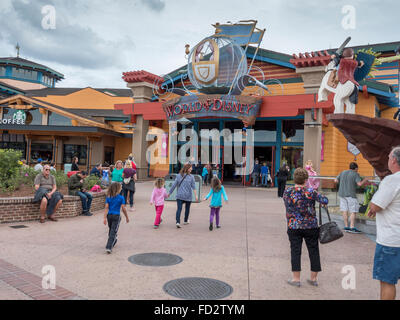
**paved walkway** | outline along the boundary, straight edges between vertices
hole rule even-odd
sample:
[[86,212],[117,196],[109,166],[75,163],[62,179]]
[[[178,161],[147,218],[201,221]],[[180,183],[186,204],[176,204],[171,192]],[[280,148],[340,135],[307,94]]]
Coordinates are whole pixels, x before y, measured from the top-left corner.
[[[137,183],[136,211],[129,213],[132,222],[126,225],[124,217],[119,228],[118,243],[110,256],[105,253],[108,228],[103,225],[103,212],[97,212],[91,217],[78,217],[40,224],[36,222],[18,223],[29,227],[15,230],[8,223],[0,226],[0,299],[33,299],[38,298],[28,293],[18,281],[7,282],[1,275],[5,265],[12,269],[35,276],[37,285],[44,265],[55,266],[57,284],[60,294],[66,294],[55,298],[118,299],[176,299],[163,291],[163,285],[170,280],[186,277],[205,277],[223,281],[233,286],[233,293],[226,299],[379,299],[379,283],[372,279],[372,266],[375,244],[367,236],[346,233],[343,239],[320,247],[323,271],[319,276],[320,285],[317,289],[306,284],[309,267],[308,255],[304,244],[302,262],[304,273],[302,277],[303,285],[300,289],[287,285],[286,281],[290,276],[290,263],[289,244],[286,233],[285,215],[282,200],[277,198],[275,189],[227,188],[229,202],[221,210],[221,229],[208,230],[209,201],[191,205],[190,225],[182,225],[181,230],[175,227],[176,202],[167,202],[164,210],[162,226],[156,230],[152,228],[156,210],[148,204],[153,182]],[[183,258],[183,263],[168,267],[146,267],[132,264],[127,260],[131,255],[148,252],[160,252],[176,254]],[[342,288],[342,280],[346,275],[341,271],[345,265],[352,265],[356,271],[356,289],[346,290]],[[54,299],[56,290],[48,290]]]

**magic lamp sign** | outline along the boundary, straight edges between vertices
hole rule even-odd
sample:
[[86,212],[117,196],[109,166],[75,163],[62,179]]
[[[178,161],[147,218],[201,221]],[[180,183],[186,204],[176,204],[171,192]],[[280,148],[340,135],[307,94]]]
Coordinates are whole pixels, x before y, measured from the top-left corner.
[[9,124],[16,125],[25,125],[26,119],[26,113],[20,109],[13,114],[12,118],[4,118],[0,120],[0,124],[5,125],[11,125]]
[[169,121],[176,121],[183,117],[188,118],[222,117],[233,118],[237,118],[243,121],[244,125],[253,125],[259,112],[262,101],[262,99],[254,97],[248,96],[210,95],[190,95],[171,100],[163,104],[163,109]]

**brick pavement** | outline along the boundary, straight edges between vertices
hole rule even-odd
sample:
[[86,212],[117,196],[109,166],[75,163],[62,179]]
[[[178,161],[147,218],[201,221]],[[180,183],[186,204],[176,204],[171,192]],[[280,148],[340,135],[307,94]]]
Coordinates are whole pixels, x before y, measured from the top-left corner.
[[16,289],[34,300],[64,300],[79,299],[80,297],[74,293],[63,288],[57,285],[55,289],[43,289],[42,284],[42,278],[24,270],[0,258],[0,281],[2,281],[11,287]]

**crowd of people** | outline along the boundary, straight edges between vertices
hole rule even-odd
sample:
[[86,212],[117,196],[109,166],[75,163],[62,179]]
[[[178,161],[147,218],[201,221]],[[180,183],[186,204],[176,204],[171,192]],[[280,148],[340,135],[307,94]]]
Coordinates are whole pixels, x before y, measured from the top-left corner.
[[[294,185],[284,189],[283,194],[279,187],[279,175],[278,179],[278,195],[282,194],[286,210],[287,230],[290,246],[292,278],[287,281],[292,286],[300,287],[301,253],[303,239],[308,250],[311,268],[310,276],[306,281],[313,286],[318,286],[317,275],[322,270],[319,249],[319,229],[315,206],[318,201],[325,208],[328,204],[328,198],[318,192],[319,180],[314,178],[317,174],[312,166],[312,161],[307,161],[305,168],[297,168],[294,172]],[[385,300],[394,300],[396,296],[396,285],[400,277],[400,146],[392,149],[388,157],[388,167],[391,173],[380,182],[378,190],[372,197],[367,215],[371,217],[376,217],[376,245],[373,266],[372,278],[380,281],[380,299]],[[335,181],[338,185],[338,192],[344,224],[344,231],[356,234],[362,233],[355,226],[356,215],[359,211],[359,205],[356,194],[356,189],[370,183],[367,178],[362,179],[358,172],[358,165],[354,162],[349,164],[349,169],[342,172],[336,177]],[[287,180],[288,168],[283,166],[280,170]]]
[[[97,163],[89,173],[84,170],[79,170],[79,157],[73,157],[71,165],[71,169],[68,181],[68,194],[72,196],[78,196],[82,204],[82,210],[81,215],[86,216],[90,216],[94,215],[90,211],[93,197],[90,191],[95,191],[86,189],[85,179],[89,176],[93,175],[99,178],[103,187],[107,187],[115,182],[121,185],[120,193],[126,204],[129,197],[130,210],[135,211],[134,204],[135,182],[137,180],[136,169],[136,165],[131,153],[127,160],[123,162],[119,159],[115,164],[115,166],[106,164],[103,166]],[[53,174],[56,170],[55,163],[43,164],[43,160],[39,158],[36,165],[34,166],[34,170],[39,172],[35,178],[35,188],[34,203],[40,202],[40,223],[46,223],[46,213],[49,221],[58,221],[54,216],[62,203],[63,196],[57,189],[56,180]],[[26,164],[26,160],[22,160],[20,164],[24,167],[30,167]]]
[[[311,272],[307,282],[313,286],[318,286],[318,273],[322,271],[319,247],[319,228],[315,206],[318,201],[323,208],[328,206],[328,198],[319,192],[320,181],[310,159],[303,168],[296,168],[293,174],[294,185],[286,188],[286,183],[290,175],[289,167],[284,163],[276,174],[278,185],[278,197],[282,197],[286,209],[287,231],[290,247],[292,277],[287,283],[300,288],[301,258],[302,244],[304,239],[309,255]],[[396,295],[395,286],[400,278],[400,147],[395,147],[388,156],[388,167],[392,174],[382,180],[377,191],[372,198],[368,216],[376,218],[377,234],[373,273],[373,278],[380,281],[382,299],[394,299]],[[103,168],[99,163],[89,173],[100,178],[108,186],[104,223],[109,229],[106,252],[110,254],[117,241],[117,233],[121,219],[120,215],[122,210],[128,224],[129,218],[126,206],[129,202],[130,209],[134,210],[135,183],[137,179],[136,166],[131,156],[125,161],[117,161],[114,166]],[[187,163],[181,169],[170,189],[166,191],[164,178],[156,179],[149,203],[155,206],[154,228],[158,229],[161,225],[165,199],[169,198],[176,188],[176,228],[181,229],[181,212],[185,205],[183,225],[189,224],[191,203],[198,200],[193,172],[196,168],[195,164]],[[338,185],[338,192],[344,224],[344,231],[357,234],[362,232],[355,227],[356,216],[359,210],[356,189],[369,183],[367,178],[362,179],[358,172],[358,165],[353,161],[347,170],[340,173],[335,180]],[[58,208],[62,205],[63,195],[57,191],[55,179],[51,172],[51,165],[42,165],[39,160],[34,169],[40,171],[35,180],[35,202],[40,202],[40,223],[45,222],[46,214],[51,221],[58,221],[54,216]],[[228,199],[225,189],[212,166],[207,164],[201,170],[204,185],[210,184],[210,192],[204,197],[204,201],[211,199],[210,205],[209,228],[211,232],[214,228],[214,218],[216,228],[220,228],[220,213],[223,198],[227,203]],[[70,177],[68,184],[69,194],[81,197],[83,215],[90,216],[92,196],[84,186],[84,180],[89,174],[84,171],[79,171]],[[259,177],[262,184],[269,180],[270,171],[264,162],[262,167],[257,160],[252,175],[253,185],[257,186]],[[77,158],[73,163],[77,164]]]

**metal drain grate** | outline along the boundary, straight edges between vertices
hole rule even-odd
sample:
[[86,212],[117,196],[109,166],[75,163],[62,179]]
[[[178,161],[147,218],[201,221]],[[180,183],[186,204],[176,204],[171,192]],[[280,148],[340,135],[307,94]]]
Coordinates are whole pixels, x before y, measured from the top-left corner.
[[182,262],[183,260],[182,258],[176,255],[165,253],[142,253],[144,254],[140,254],[134,255],[128,258],[128,259],[131,263],[143,266],[169,266],[178,264]]
[[10,228],[19,229],[24,228],[28,228],[28,226],[22,225],[17,225],[13,226],[10,226]]
[[220,299],[224,298],[228,296],[233,292],[233,288],[229,285],[221,281],[207,278],[202,278],[192,277],[190,278],[182,278],[174,280],[168,282],[163,286],[163,290],[168,294],[178,298],[190,300],[211,300]]

